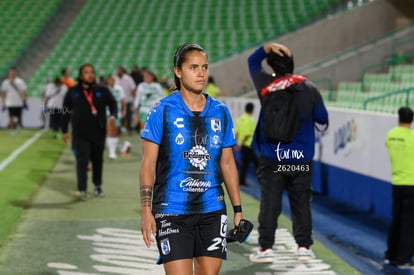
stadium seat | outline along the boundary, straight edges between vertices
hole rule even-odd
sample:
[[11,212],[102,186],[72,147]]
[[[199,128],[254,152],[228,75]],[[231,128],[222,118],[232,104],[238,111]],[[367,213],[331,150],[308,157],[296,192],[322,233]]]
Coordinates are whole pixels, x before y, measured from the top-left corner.
[[129,68],[134,64],[151,69],[159,75],[167,73],[171,78],[171,58],[176,47],[182,43],[194,41],[205,47],[209,54],[210,63],[241,51],[299,27],[312,21],[321,11],[329,9],[331,5],[336,4],[339,0],[281,0],[277,1],[263,0],[230,1],[225,5],[219,0],[211,0],[207,2],[186,0],[164,1],[88,0],[77,17],[40,67],[29,81],[30,91],[36,90],[39,95],[39,87],[45,84],[35,82],[41,79],[49,78],[59,73],[61,67],[68,67],[71,74],[75,74],[78,67],[85,61],[95,64],[99,72],[109,73],[113,71],[115,66],[122,64]]
[[4,72],[7,68],[29,44],[31,40],[37,33],[56,8],[60,0],[2,0],[0,3],[0,39],[2,46],[0,46],[0,52],[6,51],[5,48],[9,54],[0,56],[0,74]]
[[363,80],[360,82],[339,82],[336,94],[336,101],[331,102],[328,100],[324,100],[328,106],[352,109],[361,109],[365,100],[376,97],[377,99],[369,103],[366,109],[370,111],[392,113],[396,113],[399,107],[407,105],[407,89],[412,89],[409,93],[408,102],[409,106],[414,107],[414,64],[403,64],[392,66],[387,73],[368,73],[363,76]]

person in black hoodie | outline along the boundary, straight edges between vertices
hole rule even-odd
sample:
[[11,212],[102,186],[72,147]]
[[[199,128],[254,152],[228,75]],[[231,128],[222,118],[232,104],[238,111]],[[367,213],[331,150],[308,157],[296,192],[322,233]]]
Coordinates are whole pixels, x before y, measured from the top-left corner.
[[85,200],[87,197],[87,167],[90,160],[92,164],[93,183],[95,187],[94,196],[103,197],[102,183],[103,153],[105,146],[106,129],[107,119],[107,107],[109,108],[110,114],[109,120],[115,120],[117,113],[117,106],[115,98],[107,87],[96,84],[94,67],[90,64],[84,64],[79,68],[78,84],[70,88],[64,98],[63,107],[64,112],[62,130],[62,135],[65,142],[69,142],[70,137],[68,131],[69,120],[71,121],[72,129],[72,149],[76,158],[76,165],[77,183],[80,199]]

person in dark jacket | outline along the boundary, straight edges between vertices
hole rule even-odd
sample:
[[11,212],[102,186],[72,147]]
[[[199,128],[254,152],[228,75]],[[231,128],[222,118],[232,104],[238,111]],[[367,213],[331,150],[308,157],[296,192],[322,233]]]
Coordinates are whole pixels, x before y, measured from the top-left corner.
[[63,137],[65,142],[69,142],[68,126],[70,120],[72,127],[72,147],[76,160],[77,185],[80,198],[84,201],[87,197],[87,167],[90,160],[92,164],[93,183],[95,187],[94,192],[95,196],[103,197],[102,183],[103,153],[105,144],[107,117],[107,106],[109,109],[110,115],[109,120],[115,120],[117,113],[117,104],[115,99],[107,87],[96,84],[94,67],[90,64],[84,64],[79,68],[78,84],[70,88],[66,94],[64,99],[63,106],[64,113],[62,129]]
[[[277,227],[277,221],[282,209],[282,191],[287,190],[290,204],[294,238],[298,245],[297,256],[301,259],[307,259],[313,256],[311,247],[313,243],[312,236],[311,202],[312,194],[311,180],[315,138],[314,127],[315,123],[328,125],[328,114],[319,91],[313,84],[304,77],[294,74],[294,65],[293,56],[288,48],[282,45],[274,43],[268,43],[255,50],[248,59],[249,71],[262,105],[265,100],[267,94],[284,90],[289,87],[296,90],[295,100],[298,111],[299,126],[293,139],[289,142],[277,142],[268,138],[264,133],[264,114],[262,108],[252,142],[252,146],[258,158],[257,176],[261,187],[261,194],[259,218],[259,249],[248,257],[251,262],[273,262],[273,252],[272,247],[275,242],[275,234]],[[272,68],[273,73],[267,73],[262,66],[263,59]]]

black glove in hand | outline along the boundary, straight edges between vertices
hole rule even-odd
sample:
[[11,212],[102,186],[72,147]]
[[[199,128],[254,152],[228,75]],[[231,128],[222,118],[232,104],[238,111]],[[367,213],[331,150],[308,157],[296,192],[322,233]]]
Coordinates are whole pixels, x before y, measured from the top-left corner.
[[247,220],[243,219],[241,219],[239,225],[234,228],[230,231],[229,235],[226,236],[227,243],[229,243],[237,241],[241,243],[247,240],[253,228],[253,224]]

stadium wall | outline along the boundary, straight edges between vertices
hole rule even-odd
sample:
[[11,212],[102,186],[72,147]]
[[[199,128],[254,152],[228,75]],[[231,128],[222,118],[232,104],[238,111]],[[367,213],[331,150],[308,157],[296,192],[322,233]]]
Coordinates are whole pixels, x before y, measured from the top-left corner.
[[349,203],[365,211],[387,218],[391,217],[392,192],[391,187],[391,169],[385,144],[385,137],[387,132],[397,125],[398,120],[395,115],[391,115],[361,111],[342,110],[331,108],[329,110],[330,126],[327,132],[319,136],[316,145],[314,176],[314,191]]
[[[22,123],[24,127],[32,129],[37,128],[42,128],[44,124],[44,115],[42,111],[43,109],[43,102],[41,98],[37,97],[29,97],[27,102],[28,108],[23,110],[22,115]],[[8,112],[6,110],[0,113],[0,128],[4,128],[8,127],[9,117]]]

